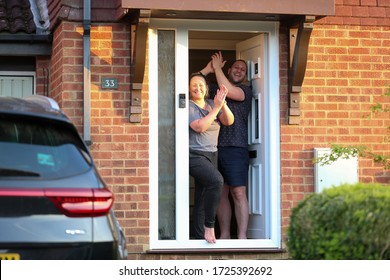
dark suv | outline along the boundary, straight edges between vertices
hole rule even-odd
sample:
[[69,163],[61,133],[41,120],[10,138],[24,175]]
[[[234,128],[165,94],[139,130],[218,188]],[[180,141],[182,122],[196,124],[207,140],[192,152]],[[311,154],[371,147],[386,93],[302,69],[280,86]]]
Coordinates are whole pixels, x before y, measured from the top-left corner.
[[60,109],[54,100],[43,96],[32,96],[27,98],[0,97],[0,259],[127,259],[127,254],[125,238],[112,210],[113,196],[100,176],[87,147],[74,126],[68,118]]

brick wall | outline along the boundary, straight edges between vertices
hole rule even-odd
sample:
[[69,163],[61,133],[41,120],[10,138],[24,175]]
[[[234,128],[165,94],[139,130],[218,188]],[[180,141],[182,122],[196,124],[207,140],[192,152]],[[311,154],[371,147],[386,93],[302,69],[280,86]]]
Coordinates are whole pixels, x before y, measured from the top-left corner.
[[[306,195],[314,191],[313,147],[330,147],[330,143],[349,145],[365,145],[377,153],[390,156],[390,146],[387,129],[390,125],[390,114],[386,113],[365,117],[370,114],[370,107],[378,102],[390,107],[390,97],[384,98],[383,96],[390,86],[390,0],[336,0],[336,16],[325,18],[315,23],[310,42],[307,68],[301,96],[301,121],[299,126],[290,126],[286,124],[287,90],[285,83],[287,76],[286,58],[287,38],[287,30],[281,30],[281,92],[282,98],[281,127],[282,221],[283,230],[288,225],[291,208]],[[369,159],[359,158],[359,181],[364,182],[377,182],[386,183],[390,182],[390,173]]]
[[51,80],[50,85],[51,91],[51,97],[54,98],[65,112],[72,120],[81,134],[83,131],[83,113],[82,109],[83,99],[83,53],[82,30],[77,24],[66,22],[64,22],[56,29],[53,35],[52,61],[51,68]]
[[50,73],[50,57],[46,56],[40,56],[36,58],[36,93],[37,95],[41,95],[48,96],[49,94]]

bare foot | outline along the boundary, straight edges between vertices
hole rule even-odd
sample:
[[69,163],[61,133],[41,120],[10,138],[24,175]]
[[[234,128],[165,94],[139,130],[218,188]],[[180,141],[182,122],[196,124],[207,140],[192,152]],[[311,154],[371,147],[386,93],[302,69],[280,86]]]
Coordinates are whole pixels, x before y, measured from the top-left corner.
[[214,228],[212,228],[204,227],[205,232],[204,234],[205,240],[209,243],[216,243],[216,239],[215,235]]

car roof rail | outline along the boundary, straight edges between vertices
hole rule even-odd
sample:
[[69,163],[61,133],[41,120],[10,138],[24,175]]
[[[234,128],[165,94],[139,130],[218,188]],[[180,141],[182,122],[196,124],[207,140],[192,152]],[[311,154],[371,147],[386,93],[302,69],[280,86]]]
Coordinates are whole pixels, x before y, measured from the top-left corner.
[[49,97],[40,95],[32,95],[28,96],[22,98],[24,99],[38,104],[47,108],[52,109],[60,110],[60,108],[57,102],[53,99]]

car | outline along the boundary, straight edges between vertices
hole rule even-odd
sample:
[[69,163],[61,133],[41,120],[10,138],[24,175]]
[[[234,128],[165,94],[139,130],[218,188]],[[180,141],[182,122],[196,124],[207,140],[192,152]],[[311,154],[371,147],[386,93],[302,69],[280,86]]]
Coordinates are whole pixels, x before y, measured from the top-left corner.
[[127,259],[126,241],[124,233],[117,220],[113,211],[114,196],[100,175],[88,147],[78,132],[76,127],[53,99],[43,96],[35,95],[23,98],[9,97],[0,97],[0,259],[42,260],[85,259],[99,260]]

